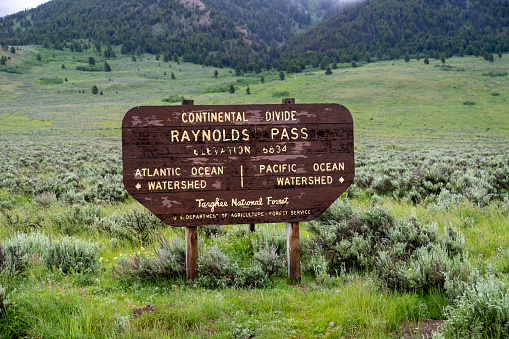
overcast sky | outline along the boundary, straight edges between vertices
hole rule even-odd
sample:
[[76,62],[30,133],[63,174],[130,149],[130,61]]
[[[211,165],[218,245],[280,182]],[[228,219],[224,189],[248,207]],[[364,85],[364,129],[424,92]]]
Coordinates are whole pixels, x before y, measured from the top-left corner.
[[50,1],[48,0],[0,0],[0,17],[7,15],[16,13],[28,8],[28,9],[36,7],[41,4]]

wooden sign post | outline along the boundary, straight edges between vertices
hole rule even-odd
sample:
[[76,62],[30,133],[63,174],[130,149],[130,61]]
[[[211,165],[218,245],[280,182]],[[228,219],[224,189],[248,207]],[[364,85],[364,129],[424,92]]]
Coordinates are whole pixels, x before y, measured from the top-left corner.
[[289,275],[292,280],[300,280],[299,222],[317,219],[354,181],[354,153],[353,122],[350,112],[340,104],[295,104],[293,99],[284,99],[282,104],[246,105],[194,105],[192,101],[186,102],[181,106],[157,106],[135,107],[127,112],[122,122],[123,182],[128,192],[166,224],[186,228],[188,279],[197,278],[197,239],[196,226],[236,224],[249,224],[252,232],[256,223],[287,222],[287,234]]

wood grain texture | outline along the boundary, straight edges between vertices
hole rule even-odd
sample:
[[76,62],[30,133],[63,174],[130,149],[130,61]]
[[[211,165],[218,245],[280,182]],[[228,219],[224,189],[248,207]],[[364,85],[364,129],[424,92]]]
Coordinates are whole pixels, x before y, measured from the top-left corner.
[[288,222],[286,225],[287,249],[288,276],[291,282],[301,282],[300,256],[300,247],[299,228],[300,226],[298,222]]
[[131,195],[167,224],[174,226],[194,226],[214,224],[250,224],[270,222],[305,221],[314,219],[326,210],[331,203],[347,189],[355,178],[353,121],[350,112],[343,106],[336,104],[275,104],[277,105],[162,106],[134,107],[124,116],[122,127],[123,166],[124,185]]
[[186,260],[186,280],[194,280],[198,278],[198,233],[196,225],[195,227],[185,227],[185,238]]

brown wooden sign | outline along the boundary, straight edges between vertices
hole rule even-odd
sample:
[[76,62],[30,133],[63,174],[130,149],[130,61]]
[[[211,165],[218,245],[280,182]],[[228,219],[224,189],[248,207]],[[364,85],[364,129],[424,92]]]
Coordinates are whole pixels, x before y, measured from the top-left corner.
[[338,104],[264,104],[266,105],[162,106],[135,107],[126,113],[122,126],[123,160],[123,182],[128,192],[136,199],[164,222],[173,226],[188,226],[310,221],[318,217],[350,186],[354,179],[354,145],[352,116],[346,108]]

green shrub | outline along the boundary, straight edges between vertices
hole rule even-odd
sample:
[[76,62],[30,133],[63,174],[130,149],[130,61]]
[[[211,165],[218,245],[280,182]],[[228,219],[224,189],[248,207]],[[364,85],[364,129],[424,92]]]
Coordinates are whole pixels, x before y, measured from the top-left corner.
[[231,261],[217,246],[210,247],[208,252],[198,258],[198,269],[200,273],[199,277],[196,282],[197,285],[209,288],[224,288],[229,286],[242,287],[260,287],[266,285],[269,281],[267,273],[263,271],[260,265],[253,264],[248,267],[241,267],[236,263]]
[[252,237],[248,233],[248,228],[244,225],[235,225],[235,226],[228,228],[225,236],[221,237],[216,237],[212,243],[216,245],[221,251],[227,255],[229,259],[237,263],[242,266],[248,266],[252,259],[254,252],[252,241]]
[[[428,291],[435,288],[444,289],[446,277],[444,272],[454,269],[460,270],[464,262],[464,240],[458,232],[451,227],[446,228],[443,236],[440,235],[436,224],[422,225],[413,218],[406,220],[394,218],[390,213],[380,207],[376,207],[364,213],[354,213],[347,202],[338,199],[317,221],[308,224],[308,229],[312,234],[311,247],[315,254],[316,258],[324,257],[327,261],[327,268],[329,273],[337,273],[355,270],[374,270],[382,283],[392,289]],[[314,269],[315,273],[323,274],[323,264],[316,260],[316,265]]]
[[108,234],[109,236],[124,240],[136,245],[149,243],[153,241],[160,229],[166,226],[153,214],[147,210],[140,211],[134,210],[133,212],[101,218],[95,220],[94,227],[100,232]]
[[56,85],[61,84],[63,83],[63,79],[59,78],[40,78],[39,80],[41,85]]
[[102,214],[99,208],[93,205],[86,205],[84,206],[76,204],[63,212],[59,212],[51,217],[51,220],[55,229],[59,232],[68,235],[80,234],[81,232],[89,230],[96,220],[102,216]]
[[477,104],[473,101],[466,100],[468,101],[464,101],[463,104],[463,105],[467,105],[469,106]]
[[184,97],[177,94],[174,94],[168,97],[162,99],[163,102],[172,103],[180,102],[186,99]]
[[226,235],[227,231],[224,226],[220,225],[206,225],[208,226],[199,227],[198,230],[199,233],[199,237],[204,236],[209,238],[215,236],[221,236]]
[[99,262],[98,257],[99,249],[98,245],[89,241],[85,241],[69,237],[65,237],[59,240],[53,241],[46,252],[43,257],[43,261],[46,266],[51,269],[55,268],[64,273],[72,272],[82,273],[84,272],[93,273],[97,271],[99,267]]
[[[0,243],[0,286],[1,288],[4,278],[9,278],[19,274],[23,272],[27,267],[29,263],[26,256],[20,248],[15,246],[11,246],[6,249]],[[2,293],[0,290],[0,309],[2,306]]]
[[118,268],[114,268],[115,272],[122,276],[140,279],[145,281],[152,280],[176,278],[183,278],[185,274],[186,257],[184,244],[176,240],[168,241],[161,235],[158,239],[160,243],[160,247],[154,250],[154,254],[143,251],[135,252],[131,255],[121,256],[118,260]]
[[76,70],[90,72],[100,72],[105,71],[104,67],[96,66],[92,66],[93,65],[89,66],[78,66],[77,65]]
[[508,72],[504,71],[495,71],[497,72],[493,72],[483,73],[483,76],[496,77],[500,77],[507,76],[508,74]]
[[507,286],[493,276],[489,275],[490,276],[480,277],[476,283],[468,285],[465,289],[464,293],[457,299],[455,303],[445,308],[447,320],[442,324],[442,332],[435,337],[450,338],[505,338],[509,337],[509,294],[507,290]]
[[36,232],[31,233],[18,233],[12,238],[4,242],[4,247],[8,252],[16,249],[23,258],[28,261],[36,252],[38,256],[42,258],[46,253],[51,245],[51,239],[46,235],[42,233]]
[[272,97],[275,98],[283,98],[291,96],[289,95],[291,94],[287,91],[275,91],[277,92],[273,92]]
[[271,244],[266,243],[265,246],[260,247],[258,251],[254,255],[254,259],[260,266],[263,272],[267,275],[268,279],[271,279],[271,276],[274,275],[279,276],[285,274],[285,263],[283,257],[277,253],[278,247]]

